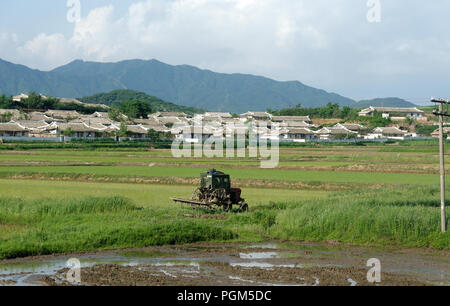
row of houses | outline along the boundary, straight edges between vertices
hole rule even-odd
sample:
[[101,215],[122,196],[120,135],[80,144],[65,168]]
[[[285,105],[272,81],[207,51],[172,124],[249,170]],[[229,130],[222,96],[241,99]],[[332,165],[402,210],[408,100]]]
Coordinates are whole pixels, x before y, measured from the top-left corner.
[[280,139],[283,140],[298,142],[304,142],[316,140],[350,139],[357,139],[355,138],[371,140],[383,138],[402,140],[408,137],[417,137],[417,135],[404,130],[402,130],[396,127],[378,127],[370,131],[362,126],[354,124],[337,124],[332,127],[324,127],[316,131],[307,128],[295,129],[291,129],[286,131],[282,130],[280,135]]
[[108,137],[116,135],[122,129],[124,121],[127,132],[130,138],[145,138],[150,130],[153,129],[161,132],[170,133],[170,129],[165,124],[168,120],[159,120],[155,118],[151,121],[149,119],[144,122],[135,122],[131,121],[124,115],[122,115],[122,121],[116,121],[109,118],[109,114],[105,112],[97,112],[91,115],[82,115],[75,111],[68,111],[50,110],[46,112],[39,112],[25,113],[14,110],[0,110],[0,115],[8,115],[10,121],[6,123],[0,123],[0,137],[29,137],[44,138],[57,137],[64,134],[71,137],[78,138],[93,138]]
[[[221,138],[240,132],[249,135],[248,123],[252,122],[256,134],[259,139],[272,139],[276,137],[282,141],[301,142],[336,139],[352,138],[375,139],[380,138],[401,139],[418,136],[396,127],[381,127],[371,130],[362,125],[353,123],[339,123],[330,127],[322,127],[314,124],[309,116],[274,116],[265,112],[248,112],[234,117],[231,113],[209,112],[191,117],[181,112],[159,112],[151,115],[147,118],[130,120],[123,114],[119,121],[111,119],[107,112],[99,112],[89,115],[84,115],[74,111],[67,111],[51,110],[44,112],[23,113],[17,110],[0,110],[0,115],[9,114],[9,122],[0,124],[0,137],[37,137],[41,138],[56,137],[64,134],[76,138],[95,138],[115,136],[125,125],[128,137],[133,138],[146,138],[151,130],[160,132],[173,138],[195,141],[203,141],[212,137]],[[200,130],[196,127],[201,126]]]
[[364,109],[359,112],[359,116],[363,117],[374,116],[376,112],[380,114],[384,118],[389,118],[394,121],[403,121],[409,118],[420,121],[426,121],[428,120],[426,116],[424,111],[417,109],[416,107],[412,108],[407,108],[385,107],[375,107],[371,106],[368,108]]

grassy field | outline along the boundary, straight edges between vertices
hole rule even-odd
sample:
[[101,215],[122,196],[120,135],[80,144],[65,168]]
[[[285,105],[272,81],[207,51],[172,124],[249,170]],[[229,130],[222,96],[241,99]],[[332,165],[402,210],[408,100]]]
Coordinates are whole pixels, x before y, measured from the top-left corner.
[[[59,149],[0,150],[0,258],[64,252],[205,241],[260,241],[268,239],[327,241],[331,240],[367,245],[391,245],[450,249],[450,235],[440,233],[438,157],[434,142],[408,142],[392,145],[334,146],[329,145],[281,148],[280,167],[273,169],[260,169],[258,160],[249,158],[171,159],[170,150],[150,150],[144,148]],[[199,173],[213,167],[229,173],[237,185],[244,186],[243,195],[250,205],[251,211],[245,214],[197,211],[170,202],[169,196],[190,198]],[[158,178],[151,183],[138,178]]]
[[26,198],[0,198],[0,258],[78,251],[170,244],[178,244],[202,241],[261,241],[267,239],[334,241],[350,242],[365,245],[395,245],[449,249],[450,243],[450,235],[440,233],[438,225],[440,220],[436,188],[424,187],[415,188],[411,188],[344,194],[339,193],[293,201],[279,201],[272,203],[255,205],[250,212],[246,214],[194,212],[190,209],[177,206],[148,205],[144,207],[122,197],[66,197],[30,199]]
[[[387,173],[379,172],[355,172],[333,171],[303,171],[289,170],[267,169],[235,169],[224,166],[220,168],[229,174],[236,179],[257,179],[310,182],[336,182],[361,183],[359,182],[378,184],[416,184],[420,185],[439,184],[439,177],[432,174]],[[199,168],[183,167],[131,166],[2,166],[0,169],[0,176],[10,176],[16,174],[32,174],[36,173],[51,174],[50,176],[77,175],[82,175],[132,177],[171,177],[194,178],[198,177],[200,172]],[[204,166],[208,168],[214,165]]]
[[[190,186],[156,185],[121,183],[76,182],[58,181],[24,180],[8,180],[0,179],[0,184],[2,187],[1,196],[11,198],[17,198],[29,200],[36,200],[44,198],[58,199],[71,198],[77,198],[89,196],[94,197],[103,197],[106,195],[115,195],[124,197],[130,199],[137,205],[150,208],[159,207],[163,208],[172,206],[177,207],[169,198],[173,197],[190,198],[194,188]],[[242,195],[253,207],[279,201],[288,202],[293,202],[299,200],[314,200],[325,197],[330,193],[325,191],[290,190],[276,189],[271,189],[266,191],[254,188],[246,188]],[[265,196],[266,192],[270,192],[270,197]]]

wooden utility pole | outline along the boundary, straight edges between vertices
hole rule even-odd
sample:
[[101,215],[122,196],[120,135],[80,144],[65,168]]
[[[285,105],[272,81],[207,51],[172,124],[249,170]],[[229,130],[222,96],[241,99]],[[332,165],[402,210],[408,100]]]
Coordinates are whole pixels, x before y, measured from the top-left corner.
[[444,157],[445,153],[444,146],[445,142],[444,137],[444,117],[450,117],[450,115],[448,112],[444,112],[444,104],[450,104],[450,100],[436,99],[432,98],[431,102],[435,103],[439,103],[439,110],[432,112],[439,117],[439,130],[440,164],[440,177],[441,199],[441,226],[442,232],[446,232],[446,228],[447,226],[446,222],[445,199],[445,166]]

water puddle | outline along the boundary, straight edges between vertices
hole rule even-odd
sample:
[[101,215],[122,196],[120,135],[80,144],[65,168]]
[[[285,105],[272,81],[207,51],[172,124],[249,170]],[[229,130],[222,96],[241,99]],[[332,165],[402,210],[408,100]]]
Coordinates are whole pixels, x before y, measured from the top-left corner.
[[350,286],[356,286],[357,284],[358,283],[350,278],[347,279],[347,280],[350,284]]
[[[333,267],[340,268],[355,267],[361,269],[366,269],[365,262],[370,258],[365,255],[370,251],[370,256],[381,260],[383,267],[383,271],[422,278],[427,281],[445,285],[450,284],[450,264],[444,261],[449,257],[424,256],[390,252],[366,248],[362,250],[355,248],[331,247],[311,244],[279,243],[261,243],[246,245],[225,245],[198,247],[166,247],[156,250],[152,249],[109,252],[75,256],[80,260],[82,269],[101,264],[116,264],[122,266],[136,267],[140,271],[144,271],[156,277],[160,275],[174,279],[189,278],[196,280],[200,279],[207,275],[215,276],[221,265],[225,266],[271,270],[279,268],[302,269]],[[67,264],[68,256],[50,256],[43,260],[18,262],[12,261],[3,261],[0,265],[0,286],[33,286],[42,285],[41,280],[42,276],[55,276],[61,269],[68,268]],[[269,285],[287,285],[283,283],[267,283],[245,276],[235,276],[230,274],[218,276],[226,284],[226,280],[242,284]],[[319,286],[322,282],[317,278],[310,278],[309,285],[306,280],[298,278],[293,285],[307,285]],[[340,280],[351,286],[357,286],[357,277],[350,275],[354,278],[344,277]],[[321,279],[325,284],[329,279]]]
[[259,253],[254,252],[256,253],[240,253],[240,258],[243,259],[265,259],[278,258],[280,257],[279,253],[275,252],[257,252]]
[[[59,260],[40,262],[30,262],[20,263],[0,264],[0,286],[39,286],[43,284],[40,282],[41,277],[54,275],[62,269],[69,268],[66,261],[70,258],[59,259]],[[89,256],[79,256],[81,268],[85,268],[100,264],[117,264],[123,266],[134,266],[149,265],[161,267],[174,267],[179,266],[188,267],[192,267],[192,270],[185,269],[185,273],[199,273],[200,267],[200,263],[190,260],[190,258],[177,258],[171,259],[138,257],[134,258],[128,256],[114,255],[105,256],[99,255],[93,255]],[[168,276],[177,277],[162,269],[160,271]]]
[[245,283],[245,282],[254,284],[256,282],[252,280],[246,280],[240,277],[233,276],[229,276],[229,279],[233,280],[237,280]]
[[274,264],[263,262],[234,262],[229,264],[233,267],[237,267],[256,268],[270,269],[275,268],[292,268],[301,267],[300,265],[288,264]]
[[273,244],[269,243],[270,244],[254,244],[249,246],[243,247],[246,249],[277,249],[279,248],[277,244]]

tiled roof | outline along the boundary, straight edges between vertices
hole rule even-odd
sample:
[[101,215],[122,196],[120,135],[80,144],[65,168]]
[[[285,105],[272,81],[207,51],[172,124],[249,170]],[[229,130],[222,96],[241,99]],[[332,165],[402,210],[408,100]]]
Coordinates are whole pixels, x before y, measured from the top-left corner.
[[20,132],[28,130],[26,129],[25,128],[20,126],[19,124],[15,123],[0,123],[0,131],[13,132]]
[[92,128],[91,128],[82,123],[55,123],[55,126],[56,124],[58,130],[63,131],[67,130],[69,127],[72,131],[77,132],[97,132],[100,130]]
[[309,129],[305,128],[296,128],[294,129],[288,129],[288,134],[307,134],[311,135],[315,134],[315,132]]
[[309,116],[273,116],[272,119],[274,121],[280,121],[278,122],[287,121],[300,121],[300,122],[304,121],[308,122],[311,121]]
[[405,134],[408,132],[406,131],[400,130],[399,128],[395,127],[379,127],[374,130],[375,134],[376,132],[380,132],[383,134],[388,135]]

